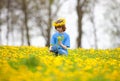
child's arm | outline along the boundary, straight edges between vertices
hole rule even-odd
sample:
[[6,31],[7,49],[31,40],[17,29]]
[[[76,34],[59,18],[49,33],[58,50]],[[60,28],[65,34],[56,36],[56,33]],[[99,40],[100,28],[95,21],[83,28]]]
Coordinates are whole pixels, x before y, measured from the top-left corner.
[[63,45],[61,41],[59,41],[59,45],[63,47],[65,49],[67,49],[67,46]]

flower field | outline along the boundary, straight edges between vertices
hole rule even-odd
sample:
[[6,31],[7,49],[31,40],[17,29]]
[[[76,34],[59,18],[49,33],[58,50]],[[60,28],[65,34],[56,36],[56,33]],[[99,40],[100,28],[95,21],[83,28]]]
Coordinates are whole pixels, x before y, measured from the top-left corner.
[[29,46],[0,46],[0,81],[120,81],[120,48],[110,49],[103,50],[101,49],[96,50],[92,49],[84,49],[80,48],[74,49],[69,49],[69,55],[67,56],[54,56],[53,53],[49,52],[48,48],[46,47],[41,48]]

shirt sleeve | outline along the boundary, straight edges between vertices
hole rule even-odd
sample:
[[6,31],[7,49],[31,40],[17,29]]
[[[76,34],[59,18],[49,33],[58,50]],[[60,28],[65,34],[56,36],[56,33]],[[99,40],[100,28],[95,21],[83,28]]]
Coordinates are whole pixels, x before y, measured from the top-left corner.
[[65,40],[65,44],[64,45],[68,47],[70,47],[70,39],[69,35],[67,35]]

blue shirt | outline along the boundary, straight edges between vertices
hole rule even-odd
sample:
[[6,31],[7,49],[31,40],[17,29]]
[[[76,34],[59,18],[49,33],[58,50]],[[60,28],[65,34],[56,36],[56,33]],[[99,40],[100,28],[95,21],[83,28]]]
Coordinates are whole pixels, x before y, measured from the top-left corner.
[[65,32],[61,33],[57,32],[55,33],[54,33],[51,39],[50,44],[53,45],[57,45],[59,49],[60,48],[63,49],[58,43],[58,38],[56,37],[61,36],[62,37],[62,41],[61,39],[62,44],[68,47],[70,47],[70,39],[69,35]]

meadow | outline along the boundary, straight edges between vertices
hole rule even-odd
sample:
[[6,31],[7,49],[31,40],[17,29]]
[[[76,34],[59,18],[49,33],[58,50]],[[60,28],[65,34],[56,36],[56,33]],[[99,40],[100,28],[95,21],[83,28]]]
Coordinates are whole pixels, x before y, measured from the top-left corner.
[[68,50],[69,54],[68,56],[54,56],[54,54],[50,52],[49,51],[47,47],[43,47],[23,46],[0,46],[0,81],[120,81],[120,48],[108,49],[84,49],[83,48],[71,49]]

